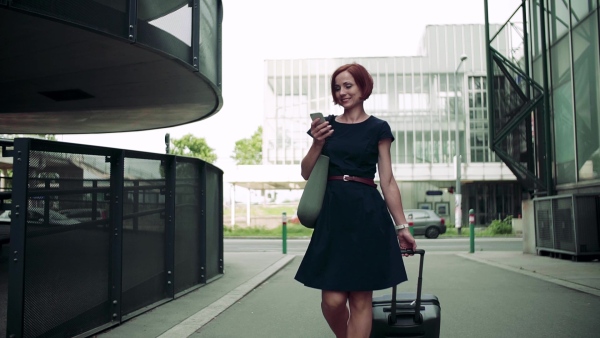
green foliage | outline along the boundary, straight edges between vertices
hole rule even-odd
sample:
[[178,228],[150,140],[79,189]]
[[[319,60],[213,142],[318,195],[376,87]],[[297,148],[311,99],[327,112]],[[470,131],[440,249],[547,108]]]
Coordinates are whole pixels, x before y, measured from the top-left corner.
[[55,135],[53,134],[30,134],[32,135],[24,134],[2,134],[1,133],[0,138],[10,139],[19,138],[39,138],[48,140],[55,141],[57,140]]
[[[282,216],[282,213],[285,212],[287,216],[288,220],[296,213],[297,203],[293,203],[287,205],[273,204],[269,204],[265,205],[261,204],[255,204],[251,205],[250,210],[250,216]],[[241,204],[237,204],[235,212],[239,215],[245,215],[247,211],[246,209],[246,205]],[[224,206],[224,214],[228,216],[231,212],[231,206]]]
[[189,133],[180,138],[171,138],[171,142],[173,146],[169,153],[176,155],[194,157],[199,158],[211,164],[215,162],[217,158],[213,148],[209,147],[204,138],[200,138],[196,137]]
[[262,163],[262,126],[260,126],[254,134],[249,138],[247,138],[236,141],[234,150],[231,158],[235,160],[237,165],[257,165]]
[[[234,227],[224,226],[224,237],[265,237],[282,238],[282,226],[277,227],[272,229],[268,229],[264,227]],[[312,237],[313,230],[297,224],[287,224],[287,238],[300,237]]]
[[508,234],[512,234],[512,216],[508,216],[503,220],[494,220],[488,227],[488,229],[492,234],[497,235]]

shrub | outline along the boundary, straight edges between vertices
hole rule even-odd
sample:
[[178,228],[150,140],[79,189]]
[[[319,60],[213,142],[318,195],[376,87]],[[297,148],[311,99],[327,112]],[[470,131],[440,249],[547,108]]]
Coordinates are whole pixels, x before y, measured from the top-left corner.
[[489,225],[487,230],[496,235],[499,234],[512,234],[512,216],[508,216],[503,220],[495,220]]

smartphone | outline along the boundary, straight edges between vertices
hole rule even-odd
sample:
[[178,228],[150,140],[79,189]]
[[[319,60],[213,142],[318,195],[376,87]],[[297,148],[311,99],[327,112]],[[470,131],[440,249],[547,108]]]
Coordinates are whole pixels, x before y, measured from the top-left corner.
[[318,112],[314,113],[310,113],[311,121],[314,121],[314,119],[318,118],[320,119],[320,123],[322,123],[326,121],[322,113]]

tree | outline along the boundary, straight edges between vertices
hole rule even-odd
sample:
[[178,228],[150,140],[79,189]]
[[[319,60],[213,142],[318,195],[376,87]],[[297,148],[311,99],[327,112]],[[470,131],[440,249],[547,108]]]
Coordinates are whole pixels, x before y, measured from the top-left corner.
[[257,165],[262,163],[262,126],[259,126],[256,132],[249,138],[247,138],[236,141],[234,150],[234,154],[230,157],[235,160],[237,165]]
[[213,148],[209,147],[204,138],[200,138],[196,137],[189,133],[180,138],[171,138],[171,143],[173,144],[173,148],[170,150],[170,154],[187,156],[199,158],[211,164],[215,162],[217,158]]

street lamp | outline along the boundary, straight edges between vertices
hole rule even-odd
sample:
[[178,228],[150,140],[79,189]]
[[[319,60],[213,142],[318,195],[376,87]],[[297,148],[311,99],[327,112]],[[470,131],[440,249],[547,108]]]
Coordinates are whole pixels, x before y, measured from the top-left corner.
[[458,103],[458,72],[462,64],[467,58],[467,54],[462,54],[460,57],[460,61],[454,73],[454,84],[455,90],[454,97],[455,119],[456,123],[455,128],[455,143],[456,165],[456,179],[455,202],[455,227],[460,235],[461,231],[462,215],[461,202],[462,204],[461,186],[461,164],[460,153],[459,130]]

